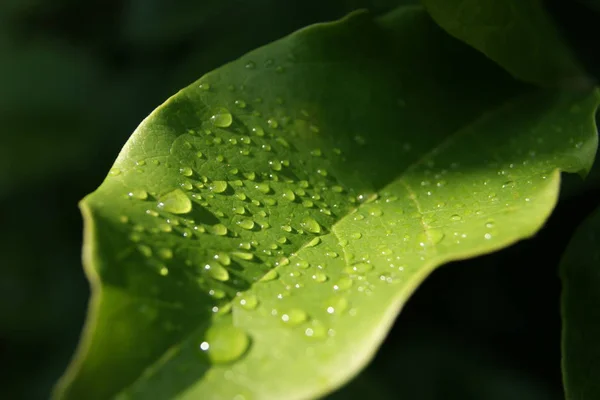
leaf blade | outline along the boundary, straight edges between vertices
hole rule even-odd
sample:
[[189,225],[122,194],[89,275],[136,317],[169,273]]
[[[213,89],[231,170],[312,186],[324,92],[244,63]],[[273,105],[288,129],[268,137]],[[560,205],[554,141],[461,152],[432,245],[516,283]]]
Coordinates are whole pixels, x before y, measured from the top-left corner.
[[[164,103],[140,125],[117,159],[111,176],[83,202],[94,220],[85,243],[101,246],[87,266],[102,277],[104,296],[92,305],[100,316],[81,346],[80,362],[65,379],[57,397],[110,396],[207,397],[259,396],[263,398],[305,398],[328,392],[352,376],[370,358],[406,298],[435,266],[449,260],[492,251],[536,232],[554,206],[559,184],[558,168],[573,172],[589,169],[596,145],[590,114],[597,107],[597,93],[582,95],[533,90],[515,83],[480,56],[441,33],[419,9],[413,7],[374,25],[366,15],[356,15],[341,22],[311,27],[250,54],[210,74]],[[444,219],[452,221],[451,205],[464,210],[456,196],[469,198],[460,187],[472,185],[489,197],[491,183],[499,193],[512,174],[520,178],[523,170],[532,176],[509,185],[505,201],[523,200],[528,192],[536,195],[534,219],[530,208],[517,208],[496,224],[508,232],[487,240],[484,220],[490,213],[461,216],[470,223],[468,239],[427,229],[426,211],[443,211]],[[223,320],[246,331],[251,341],[249,350],[234,364],[212,365],[199,347],[210,326]],[[500,160],[477,158],[471,143],[483,132],[494,145],[503,143],[509,130],[516,144],[505,144]],[[166,213],[156,206],[173,190],[191,193],[192,211],[181,214]],[[229,127],[202,126],[215,115],[213,109],[227,106],[233,116]],[[454,248],[446,258],[436,258],[430,250],[456,239],[469,249]],[[397,263],[391,271],[388,250],[411,258],[411,267]],[[246,309],[235,292],[254,295],[260,304]],[[126,305],[121,317],[107,302],[109,295]],[[295,60],[281,63],[288,71],[278,71],[271,60],[287,60],[291,49]],[[571,129],[573,144],[549,128]],[[249,214],[256,220],[249,230],[237,224]],[[229,263],[214,263],[221,251],[231,254]],[[116,320],[123,324],[121,337],[110,331]],[[223,265],[231,279],[210,273]],[[366,261],[361,259],[364,247],[377,249]],[[393,285],[400,275],[411,275],[402,287]],[[418,207],[406,187],[407,183],[420,198]],[[479,199],[482,205],[499,201],[497,196]],[[245,150],[248,137],[254,158],[239,152]],[[209,276],[187,267],[209,267]],[[394,60],[397,55],[410,55],[410,63]],[[436,151],[434,147],[457,135],[458,144],[451,140]],[[357,348],[358,332],[362,343],[356,356],[348,349]],[[224,236],[214,229],[218,224],[228,229]],[[458,61],[462,56],[471,61],[468,68]],[[516,221],[523,221],[514,232],[508,229]],[[458,153],[464,164],[452,166]],[[410,239],[396,236],[406,228]],[[363,206],[350,200],[362,195]],[[529,109],[525,118],[514,109]],[[363,330],[356,330],[356,312]],[[379,235],[364,245],[367,235]],[[246,107],[232,108],[239,99]],[[389,135],[390,129],[399,129],[399,135]],[[219,315],[230,306],[232,314]],[[293,111],[292,123],[284,118]],[[222,87],[233,83],[234,91]],[[531,163],[515,167],[516,161]],[[305,384],[308,375],[315,384]]]

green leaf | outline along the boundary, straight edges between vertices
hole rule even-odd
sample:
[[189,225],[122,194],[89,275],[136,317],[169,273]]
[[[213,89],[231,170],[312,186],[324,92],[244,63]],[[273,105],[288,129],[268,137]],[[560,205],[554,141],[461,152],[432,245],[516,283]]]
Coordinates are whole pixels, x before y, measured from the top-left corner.
[[562,350],[563,354],[562,363],[564,385],[567,399],[591,399],[600,397],[600,383],[597,378],[600,374],[600,348],[597,341],[600,336],[600,208],[579,227],[569,245],[562,260],[560,268],[563,285],[562,304],[563,331],[562,342]]
[[154,397],[159,398],[311,398],[331,391],[356,374],[373,355],[403,304],[425,277],[440,264],[500,249],[537,231],[553,208],[559,191],[559,170],[577,172],[589,170],[597,145],[593,117],[598,101],[598,93],[578,94],[539,90],[520,85],[481,55],[442,32],[420,8],[406,8],[375,22],[365,13],[354,14],[338,22],[312,26],[252,52],[208,74],[167,101],[143,121],[122,150],[104,183],[80,203],[85,219],[84,263],[94,289],[89,316],[78,354],[56,391],[56,398]]
[[437,23],[453,36],[467,43],[491,58],[518,79],[548,87],[586,88],[591,86],[591,81],[562,37],[558,29],[544,8],[540,0],[421,0],[428,11]]

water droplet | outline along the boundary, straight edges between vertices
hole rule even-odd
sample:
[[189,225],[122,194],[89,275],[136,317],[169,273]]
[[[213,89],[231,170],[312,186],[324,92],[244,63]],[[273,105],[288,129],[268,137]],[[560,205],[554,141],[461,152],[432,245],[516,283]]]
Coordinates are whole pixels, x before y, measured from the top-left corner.
[[249,61],[245,64],[245,68],[248,69],[254,69],[256,65],[255,62],[251,61]]
[[250,219],[242,219],[238,221],[235,223],[239,226],[244,229],[249,230],[253,229],[255,225],[254,221]]
[[224,128],[229,127],[232,123],[232,116],[230,112],[225,108],[218,108],[213,110],[212,117],[211,115],[210,120],[214,126]]
[[319,321],[314,320],[313,322],[312,320],[310,326],[305,329],[305,335],[310,338],[318,339],[323,338],[327,335],[327,329],[324,324]]
[[279,275],[277,271],[273,269],[269,271],[259,280],[264,282],[267,281],[271,281],[277,278]]
[[212,257],[221,264],[225,266],[227,266],[231,264],[231,259],[229,255],[227,253],[219,252]]
[[359,262],[349,267],[349,271],[347,272],[354,273],[363,274],[372,270],[373,268],[374,267],[370,264],[365,262]]
[[489,233],[485,233],[487,234],[484,234],[484,238],[487,240],[491,239],[492,237],[493,236]]
[[213,278],[220,281],[225,281],[229,280],[229,272],[224,267],[217,263],[212,262],[205,265],[204,268],[212,278]]
[[145,245],[139,245],[138,247],[138,251],[143,255],[146,257],[150,257],[152,256],[152,252],[151,248]]
[[296,326],[304,322],[308,319],[308,315],[304,310],[298,309],[291,309],[286,313],[281,315],[281,320],[286,324],[290,326]]
[[168,268],[163,266],[159,270],[159,274],[162,276],[167,276],[169,272]]
[[306,269],[311,265],[305,260],[299,260],[294,264],[298,267],[302,269]]
[[301,227],[305,230],[312,233],[316,234],[321,232],[321,228],[318,222],[312,218],[310,217],[305,217],[300,223]]
[[188,197],[181,189],[176,189],[159,197],[157,207],[162,210],[168,212],[176,214],[182,214],[190,212],[192,209],[192,205],[191,201]]
[[462,220],[462,217],[460,215],[456,214],[455,214],[450,217],[450,219],[453,221],[458,221]]
[[255,187],[256,189],[265,194],[269,193],[271,189],[268,183],[261,182],[261,183],[256,184]]
[[192,175],[193,173],[192,169],[189,167],[183,167],[179,169],[180,174],[188,177]]
[[222,193],[227,189],[228,185],[226,181],[215,181],[210,184],[209,189],[214,193]]
[[492,221],[488,221],[485,225],[486,228],[493,228],[494,226],[494,222]]
[[243,109],[244,108],[246,107],[246,102],[243,100],[235,100],[234,104],[238,107]]
[[304,200],[302,203],[303,206],[307,208],[310,208],[314,206],[314,203],[310,200]]
[[161,248],[163,249],[159,249],[157,253],[159,257],[166,260],[169,259],[173,258],[173,253],[171,249],[165,248]]
[[212,227],[212,232],[216,235],[220,236],[224,236],[227,235],[228,231],[227,227],[221,224],[217,224]]
[[144,200],[147,199],[148,195],[148,194],[145,190],[141,190],[139,189],[137,190],[133,190],[127,194],[131,198],[132,198],[140,200]]
[[325,282],[328,278],[326,274],[320,271],[318,271],[314,274],[312,275],[312,279],[317,282],[320,283]]
[[378,217],[382,215],[383,213],[380,209],[376,208],[374,208],[369,211],[369,214],[372,216]]
[[218,364],[229,363],[238,360],[246,351],[250,344],[249,336],[242,330],[230,324],[220,324],[211,326],[206,332],[204,340],[199,345],[200,351],[206,354],[211,362]]
[[117,176],[121,174],[121,170],[118,168],[113,168],[109,171],[109,175],[112,176]]
[[252,133],[260,137],[264,136],[265,134],[263,128],[259,126],[254,126],[256,127],[251,128]]
[[350,233],[350,237],[353,239],[358,239],[362,238],[362,234],[358,232],[355,232],[351,234]]
[[281,171],[282,167],[281,162],[277,160],[272,160],[268,162],[271,169],[277,171]]
[[282,198],[283,198],[291,202],[295,200],[295,194],[289,189],[284,189],[282,192]]
[[348,300],[344,297],[334,297],[327,301],[326,306],[326,310],[328,314],[339,314],[343,312],[347,309],[348,305]]
[[292,232],[292,227],[288,225],[283,225],[282,224],[281,229],[288,233]]
[[321,241],[322,240],[318,237],[314,237],[313,239],[306,244],[306,247],[314,247],[318,245]]
[[347,277],[342,277],[334,284],[333,289],[336,291],[343,291],[348,289],[352,286],[353,282],[351,278]]
[[231,256],[244,260],[246,260],[248,261],[253,259],[254,257],[255,256],[251,253],[243,252],[233,252],[232,251]]
[[249,293],[242,295],[239,301],[240,306],[245,309],[248,310],[254,310],[257,306],[259,302],[257,297],[253,294]]
[[275,129],[279,127],[279,123],[273,118],[269,118],[267,121],[267,123],[271,128]]
[[193,185],[188,181],[184,182],[183,181],[180,185],[182,189],[190,191],[191,190],[193,190]]
[[443,239],[445,235],[441,230],[437,229],[430,229],[428,235],[430,240],[433,244],[437,244],[440,243]]
[[213,289],[209,290],[209,295],[217,299],[221,299],[225,297],[226,295],[225,291],[224,291],[220,289]]

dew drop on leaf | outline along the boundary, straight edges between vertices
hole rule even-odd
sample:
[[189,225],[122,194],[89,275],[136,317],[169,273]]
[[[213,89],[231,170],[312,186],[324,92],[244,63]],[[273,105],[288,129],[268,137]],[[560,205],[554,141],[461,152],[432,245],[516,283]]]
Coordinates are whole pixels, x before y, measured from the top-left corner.
[[286,325],[292,326],[296,326],[306,321],[308,317],[307,313],[303,310],[295,308],[290,310],[286,313],[282,314],[281,319]]
[[316,237],[314,238],[306,244],[306,247],[314,247],[318,245],[321,241],[322,240],[318,237]]
[[147,199],[148,195],[148,194],[145,190],[137,189],[138,190],[133,190],[130,192],[128,194],[129,197],[134,199],[143,200]]
[[214,193],[222,193],[226,190],[228,185],[227,182],[223,181],[214,181],[209,187],[210,190]]
[[257,297],[253,294],[249,293],[242,295],[239,301],[240,306],[245,309],[248,310],[252,310],[256,308],[259,302]]
[[321,228],[318,222],[312,218],[310,217],[304,217],[300,223],[301,227],[305,230],[309,232],[314,233],[316,234],[321,232]]
[[180,174],[187,177],[191,176],[193,173],[192,169],[189,167],[181,167],[179,170]]
[[152,251],[150,247],[145,245],[140,245],[138,246],[138,250],[143,256],[147,257],[151,257],[152,255]]
[[219,236],[223,236],[227,235],[228,231],[227,227],[222,224],[217,224],[212,227],[212,231],[215,235]]
[[250,344],[250,339],[246,332],[230,324],[224,324],[211,326],[206,332],[204,339],[199,344],[199,349],[202,353],[206,354],[211,362],[217,364],[229,363],[238,360],[246,351]]
[[432,244],[437,244],[441,242],[444,239],[445,235],[440,229],[430,229],[428,235],[430,240]]
[[273,269],[269,271],[259,280],[264,282],[269,281],[275,280],[279,275],[277,271]]
[[227,253],[219,252],[214,255],[213,258],[221,264],[225,266],[227,266],[231,264],[231,259],[229,255]]
[[168,212],[176,214],[182,214],[190,212],[192,209],[192,205],[191,201],[188,197],[181,189],[176,189],[159,197],[157,207],[162,210]]
[[283,198],[291,202],[295,200],[295,194],[289,189],[284,189],[282,193],[282,198]]
[[248,261],[253,259],[254,257],[255,256],[251,253],[245,252],[233,252],[232,251],[231,256],[235,257],[239,259],[246,260]]
[[327,329],[323,323],[319,321],[315,320],[311,321],[310,326],[306,328],[304,332],[306,336],[310,338],[319,339],[324,338],[327,334]]
[[173,253],[171,249],[167,248],[161,248],[163,249],[159,249],[157,253],[160,258],[167,260],[173,258]]
[[320,283],[325,282],[328,278],[326,274],[320,271],[317,271],[316,273],[312,275],[312,279],[318,283]]
[[270,190],[270,186],[266,183],[262,182],[257,184],[256,183],[255,187],[257,190],[265,194],[269,193]]
[[259,126],[256,126],[251,129],[251,132],[257,136],[261,137],[265,135],[263,128]]
[[236,222],[237,225],[244,229],[249,230],[253,229],[255,225],[254,221],[250,220],[252,219],[242,219]]
[[336,291],[343,291],[348,289],[352,286],[353,282],[351,278],[350,278],[346,276],[341,278],[333,285],[333,289]]
[[220,281],[225,281],[229,280],[229,272],[224,267],[217,263],[211,262],[213,263],[205,264],[204,268],[212,278],[213,278]]
[[224,128],[229,127],[232,123],[233,119],[231,113],[225,108],[218,108],[214,109],[210,118],[211,122],[214,126]]

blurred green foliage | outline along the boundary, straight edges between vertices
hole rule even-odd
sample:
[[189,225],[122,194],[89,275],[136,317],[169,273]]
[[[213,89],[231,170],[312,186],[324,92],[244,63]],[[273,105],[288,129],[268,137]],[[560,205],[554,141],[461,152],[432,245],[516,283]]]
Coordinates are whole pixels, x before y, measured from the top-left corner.
[[[2,272],[0,283],[0,352],[4,366],[0,387],[0,399],[46,399],[53,384],[62,373],[76,345],[85,313],[89,291],[80,263],[81,225],[77,202],[100,183],[123,144],[140,121],[169,96],[207,72],[251,50],[309,24],[338,18],[354,9],[364,7],[379,15],[400,3],[413,1],[375,0],[213,0],[169,2],[165,0],[92,1],[59,0],[5,0],[0,3],[0,205]],[[498,254],[472,260],[435,273],[410,302],[371,366],[357,379],[332,398],[360,398],[365,389],[371,398],[468,399],[559,399],[562,395],[560,381],[560,320],[558,310],[559,281],[556,275],[557,262],[575,226],[596,203],[599,192],[597,178],[582,186],[575,178],[568,178],[579,191],[563,201],[543,232],[535,239],[517,245]],[[590,70],[598,75],[600,64],[585,30],[589,25],[563,9],[570,2],[548,1],[571,40]]]

